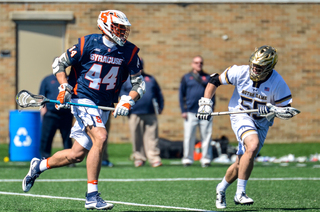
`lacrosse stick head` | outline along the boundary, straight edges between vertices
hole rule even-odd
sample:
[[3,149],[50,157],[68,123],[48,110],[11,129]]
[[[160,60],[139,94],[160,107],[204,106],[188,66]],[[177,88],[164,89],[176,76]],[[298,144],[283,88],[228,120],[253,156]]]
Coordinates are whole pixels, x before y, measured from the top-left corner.
[[287,120],[294,117],[296,115],[300,113],[301,112],[297,109],[292,107],[283,107],[285,108],[276,109],[275,113],[276,117],[281,118],[279,119]]
[[287,107],[283,108],[286,110],[284,112],[280,112],[277,114],[275,115],[279,118],[286,120],[291,118],[300,113],[301,112],[297,109],[292,107]]
[[35,95],[26,90],[22,90],[17,94],[16,99],[16,101],[19,106],[23,108],[32,107],[37,107],[44,106],[42,105],[46,102],[46,98],[42,95]]
[[[286,120],[290,119],[291,118],[300,113],[301,112],[297,109],[292,107],[277,107],[269,103],[267,103],[267,105],[270,109],[270,114],[275,114],[273,115],[281,119]],[[268,113],[267,117],[269,115]],[[271,118],[271,115],[270,116]]]

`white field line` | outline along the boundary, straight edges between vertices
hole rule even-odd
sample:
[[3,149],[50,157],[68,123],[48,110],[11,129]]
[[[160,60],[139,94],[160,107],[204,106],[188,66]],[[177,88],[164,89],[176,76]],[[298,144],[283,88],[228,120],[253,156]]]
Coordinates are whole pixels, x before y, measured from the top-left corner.
[[[160,208],[173,209],[181,210],[194,211],[205,211],[209,212],[208,210],[191,208],[179,207],[169,206],[155,205],[151,205],[134,203],[115,201],[111,201],[107,200],[107,202],[117,204],[129,205],[133,206],[150,207]],[[58,199],[69,200],[81,201],[85,201],[85,199],[78,198],[64,197],[54,196],[42,195],[38,195],[21,193],[5,192],[1,192],[0,190],[0,194],[6,195],[23,196],[33,197],[40,198]]]
[[[99,179],[99,181],[108,182],[134,182],[157,181],[219,181],[223,178],[157,178],[153,179]],[[181,207],[166,206],[156,205],[151,205],[134,203],[115,201],[107,201],[111,203],[144,207],[151,207],[182,210],[193,211],[209,211],[202,209],[187,208]],[[85,201],[85,199],[78,198],[64,197],[55,196],[41,195],[28,194],[22,193],[4,192],[0,191],[0,194],[5,195],[25,196],[41,198],[59,199],[68,200]],[[304,180],[311,180],[316,181],[320,180],[320,178],[250,178],[250,180],[257,181],[282,181],[295,180],[299,181]],[[37,179],[37,182],[72,182],[87,181],[87,179]],[[0,179],[0,182],[21,182],[23,179]]]
[[[99,179],[99,182],[144,182],[148,181],[149,182],[170,181],[219,181],[223,179],[221,178],[156,178],[152,179]],[[305,180],[314,181],[319,181],[320,179],[320,178],[308,178],[296,177],[294,178],[251,178],[248,180],[253,181],[301,181]],[[37,183],[40,182],[80,182],[87,181],[87,179],[36,179]],[[22,182],[22,179],[0,179],[0,183],[3,182]]]

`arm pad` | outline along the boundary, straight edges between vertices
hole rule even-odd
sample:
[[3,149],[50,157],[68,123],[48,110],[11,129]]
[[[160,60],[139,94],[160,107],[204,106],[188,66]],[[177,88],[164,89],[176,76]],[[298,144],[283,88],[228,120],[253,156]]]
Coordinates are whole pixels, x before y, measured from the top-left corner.
[[145,84],[145,82],[142,75],[138,75],[140,76],[130,76],[130,80],[132,85],[132,89],[130,90],[138,92],[139,96],[139,98],[140,100],[146,91]]
[[211,75],[210,74],[210,78],[209,83],[213,84],[217,87],[221,85],[221,83],[219,79],[219,74],[215,73]]
[[52,66],[54,76],[55,75],[60,72],[65,72],[65,68],[66,68],[71,65],[71,63],[66,53],[63,53],[60,57],[56,57],[54,60]]

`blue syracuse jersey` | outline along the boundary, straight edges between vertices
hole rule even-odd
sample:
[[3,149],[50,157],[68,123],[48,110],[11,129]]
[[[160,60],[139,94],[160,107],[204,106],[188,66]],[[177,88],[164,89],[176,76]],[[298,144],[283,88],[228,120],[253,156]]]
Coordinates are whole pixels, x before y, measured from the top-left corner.
[[139,72],[141,68],[141,63],[138,55],[139,49],[133,44],[127,41],[124,46],[115,45],[111,48],[107,47],[103,42],[103,34],[92,34],[79,38],[79,43],[75,45],[66,52],[72,65],[69,77],[69,82],[74,88],[74,93],[72,98],[86,98],[92,100],[96,105],[107,106],[113,106],[113,103],[118,102],[118,98],[122,85],[127,79],[129,75],[133,75]]

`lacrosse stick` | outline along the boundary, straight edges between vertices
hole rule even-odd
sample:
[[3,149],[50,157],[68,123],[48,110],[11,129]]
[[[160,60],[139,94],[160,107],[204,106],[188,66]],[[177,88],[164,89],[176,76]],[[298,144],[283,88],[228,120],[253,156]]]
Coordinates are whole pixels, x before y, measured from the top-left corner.
[[[35,95],[26,90],[22,90],[17,94],[16,99],[16,101],[19,106],[23,108],[32,107],[41,107],[46,103],[50,103],[61,104],[60,101],[56,100],[53,100],[49,99],[42,95]],[[93,108],[110,111],[114,111],[115,109],[111,107],[98,106],[94,105],[83,104],[77,103],[67,102],[64,104],[69,105],[79,106]]]
[[[268,103],[267,105],[270,109],[269,108],[270,112],[266,115],[265,115],[261,117],[266,117],[268,121],[272,120],[275,117],[286,120],[291,118],[296,115],[300,113],[301,112],[297,109],[292,107],[277,107],[272,105]],[[258,109],[253,109],[249,110],[236,111],[228,112],[230,111],[224,112],[215,112],[211,113],[211,116],[229,115],[232,114],[251,113],[257,113],[258,111]]]
[[215,112],[211,113],[211,116],[215,116],[226,115],[234,114],[249,113],[253,113],[258,112],[258,109],[251,109],[251,110],[235,111],[229,112],[231,111],[221,112]]

